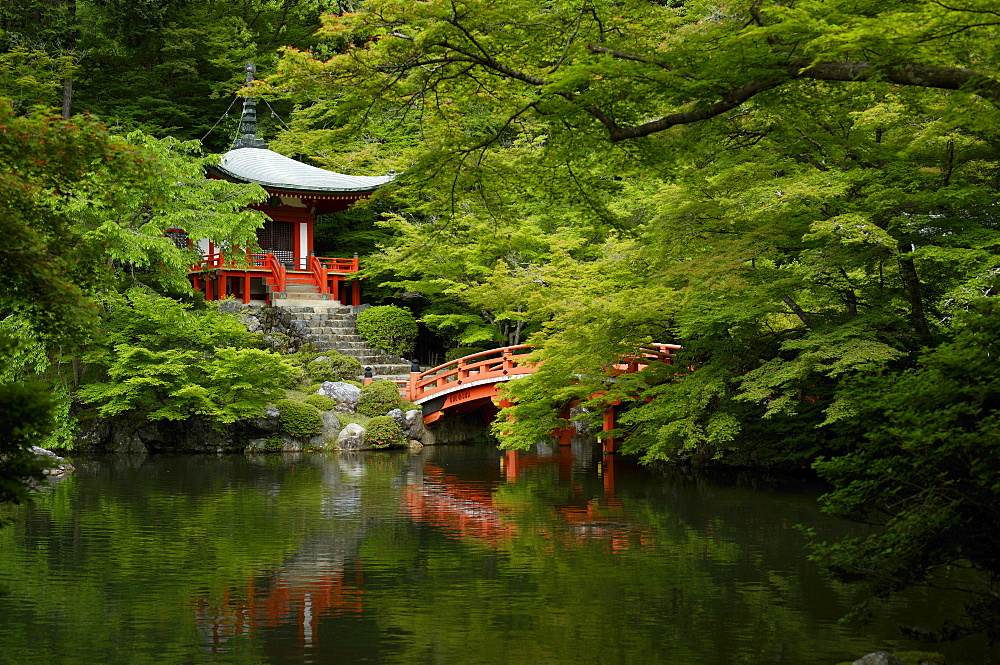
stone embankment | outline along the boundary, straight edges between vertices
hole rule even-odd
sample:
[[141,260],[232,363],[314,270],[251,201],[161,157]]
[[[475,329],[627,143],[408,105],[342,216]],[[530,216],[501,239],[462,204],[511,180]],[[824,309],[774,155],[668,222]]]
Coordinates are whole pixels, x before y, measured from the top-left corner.
[[[325,382],[317,392],[335,400],[337,405],[334,409],[321,412],[322,428],[317,434],[307,437],[297,437],[282,431],[280,410],[271,406],[260,417],[241,420],[226,426],[211,424],[196,416],[183,421],[157,421],[137,428],[126,422],[96,418],[83,424],[77,435],[77,449],[123,453],[166,453],[281,452],[359,450],[374,448],[366,440],[367,431],[362,423],[347,422],[357,407],[360,391],[356,385],[340,382]],[[436,443],[436,437],[424,426],[422,410],[414,409],[404,412],[400,409],[392,409],[385,414],[397,422],[411,449]]]

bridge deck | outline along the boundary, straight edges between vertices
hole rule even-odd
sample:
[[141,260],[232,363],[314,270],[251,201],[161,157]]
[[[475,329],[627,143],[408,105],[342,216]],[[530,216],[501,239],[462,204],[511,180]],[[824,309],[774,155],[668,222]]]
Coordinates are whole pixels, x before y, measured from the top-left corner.
[[[437,366],[429,370],[411,373],[408,381],[400,382],[401,396],[423,407],[425,422],[429,424],[440,418],[446,411],[456,409],[473,402],[494,402],[497,394],[495,385],[533,373],[538,367],[527,360],[532,348],[527,345],[517,345],[475,353]],[[608,368],[610,375],[640,371],[653,362],[669,362],[673,351],[682,347],[675,344],[657,344],[644,345],[631,354],[624,356],[620,362]]]

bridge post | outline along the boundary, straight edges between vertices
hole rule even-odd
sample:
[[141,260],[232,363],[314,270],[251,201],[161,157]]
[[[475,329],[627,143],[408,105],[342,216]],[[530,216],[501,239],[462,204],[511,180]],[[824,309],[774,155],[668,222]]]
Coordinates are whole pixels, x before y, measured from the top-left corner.
[[[607,432],[614,430],[617,424],[617,411],[616,407],[621,401],[619,401],[609,404],[604,414],[602,431]],[[610,454],[615,452],[616,440],[614,436],[609,436],[603,439],[603,453]]]
[[575,427],[572,425],[571,418],[571,411],[569,406],[565,406],[560,413],[560,418],[570,422],[569,427],[556,429],[555,433],[558,437],[558,446],[571,446],[571,436],[576,433]]
[[608,456],[603,461],[602,476],[604,493],[605,499],[611,499],[615,497],[615,456]]
[[374,381],[372,368],[366,366],[364,376],[362,382],[363,385],[369,385]]
[[505,472],[505,476],[508,481],[516,481],[520,474],[521,468],[519,457],[519,451],[515,450],[507,450],[505,453],[505,464],[504,468]]
[[416,393],[417,387],[417,383],[420,377],[420,369],[418,359],[415,358],[411,360],[411,365],[408,384],[408,401],[414,401],[419,397]]

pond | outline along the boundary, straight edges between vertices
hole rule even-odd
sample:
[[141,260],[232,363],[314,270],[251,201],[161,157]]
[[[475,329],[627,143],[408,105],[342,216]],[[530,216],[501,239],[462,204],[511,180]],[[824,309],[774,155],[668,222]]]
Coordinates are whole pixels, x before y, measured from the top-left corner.
[[[938,597],[918,592],[881,607],[883,618],[865,628],[845,628],[836,621],[855,601],[852,590],[824,579],[806,558],[800,524],[834,535],[854,528],[819,513],[815,486],[749,474],[717,476],[644,468],[581,444],[510,455],[482,445],[428,447],[420,451],[288,456],[117,456],[77,459],[78,473],[41,493],[33,504],[2,509],[13,522],[0,535],[0,664],[253,663],[659,663],[674,664],[839,663],[877,649],[929,649],[901,638],[895,624],[919,625],[957,611]],[[953,664],[1000,662],[998,653],[981,644],[938,646]]]

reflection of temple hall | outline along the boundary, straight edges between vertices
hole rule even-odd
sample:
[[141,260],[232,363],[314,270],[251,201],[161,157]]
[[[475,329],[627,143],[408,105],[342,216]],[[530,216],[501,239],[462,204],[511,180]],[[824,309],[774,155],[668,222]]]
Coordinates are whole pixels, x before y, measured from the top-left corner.
[[[357,254],[352,258],[316,257],[314,247],[314,227],[318,216],[344,210],[356,202],[370,196],[380,187],[392,181],[395,176],[351,176],[312,166],[269,150],[263,140],[257,137],[256,102],[248,97],[244,102],[240,133],[218,166],[208,168],[210,177],[225,179],[233,182],[258,184],[268,192],[267,201],[250,207],[266,213],[268,219],[256,235],[261,253],[251,254],[245,266],[222,255],[210,241],[203,239],[196,242],[202,255],[202,262],[188,274],[195,288],[204,292],[207,300],[216,300],[232,296],[245,303],[274,304],[277,299],[313,299],[337,301],[343,304],[360,304],[358,282],[350,279],[358,270]],[[254,66],[251,62],[247,67],[247,83],[253,80]]]

